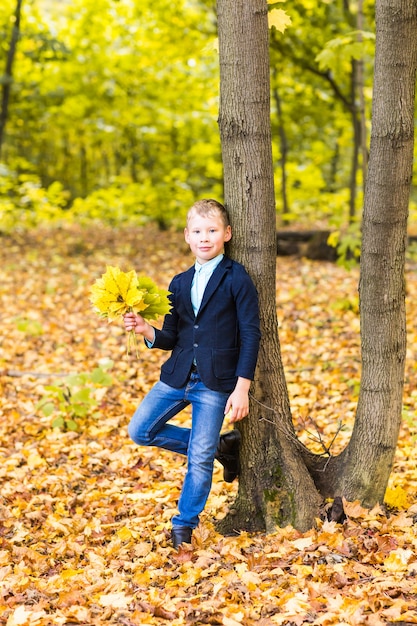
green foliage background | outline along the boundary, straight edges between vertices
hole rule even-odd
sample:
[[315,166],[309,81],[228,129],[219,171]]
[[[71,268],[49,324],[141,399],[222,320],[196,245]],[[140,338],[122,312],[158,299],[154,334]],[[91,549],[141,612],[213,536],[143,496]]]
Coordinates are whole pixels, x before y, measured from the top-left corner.
[[[217,124],[219,87],[215,0],[73,0],[23,0],[21,32],[14,65],[8,117],[0,164],[0,229],[4,232],[65,220],[142,224],[152,219],[162,228],[182,226],[187,207],[198,197],[222,197],[222,171],[220,142]],[[356,180],[355,216],[349,215],[353,141],[351,88],[353,61],[363,60],[367,126],[369,134],[372,87],[373,37],[373,6],[368,4],[360,39],[357,32],[355,6],[349,12],[343,0],[329,0],[319,3],[307,0],[269,4],[284,9],[292,21],[283,34],[271,27],[271,51],[273,152],[276,166],[276,199],[278,223],[325,227],[348,232],[357,229],[362,199],[362,181],[359,173]],[[0,73],[5,67],[16,0],[4,0],[0,7]],[[413,187],[411,207],[412,219],[416,217],[417,186]],[[283,184],[283,135],[286,141],[285,180]],[[283,202],[284,183],[287,207]]]

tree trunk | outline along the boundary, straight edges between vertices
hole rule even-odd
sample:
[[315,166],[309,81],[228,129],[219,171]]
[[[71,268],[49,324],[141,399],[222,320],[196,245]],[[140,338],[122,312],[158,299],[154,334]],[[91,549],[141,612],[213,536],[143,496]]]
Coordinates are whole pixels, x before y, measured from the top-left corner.
[[355,60],[352,61],[351,82],[351,103],[352,101],[351,113],[353,136],[352,157],[351,162],[350,179],[349,188],[350,192],[349,201],[349,217],[348,221],[351,225],[355,219],[356,209],[357,187],[357,176],[359,159],[360,137],[360,121],[358,117],[357,108],[355,102],[356,87],[355,82]]
[[242,467],[237,498],[233,509],[218,527],[223,533],[239,529],[254,530],[273,530],[276,526],[290,524],[302,529],[311,528],[320,501],[320,497],[300,455],[293,427],[279,344],[276,311],[276,264],[275,207],[270,120],[270,92],[268,28],[266,0],[217,0],[220,62],[220,106],[219,123],[224,167],[225,201],[231,217],[233,232],[230,254],[246,266],[258,289],[260,303],[262,340],[255,383],[252,387],[252,398],[249,417],[239,425],[242,435]]
[[292,524],[302,531],[312,526],[323,497],[343,496],[350,500],[358,499],[367,507],[382,501],[392,466],[400,427],[406,343],[404,276],[408,202],[412,176],[415,84],[417,59],[417,5],[406,0],[377,0],[376,11],[377,37],[374,84],[373,123],[363,222],[360,287],[361,332],[363,363],[359,404],[351,441],[338,457],[323,458],[311,453],[297,440],[293,427],[278,338],[275,296],[275,210],[271,148],[267,0],[217,0],[220,62],[220,126],[225,182],[225,200],[231,216],[233,231],[231,255],[246,265],[259,291],[262,339],[256,379],[253,385],[250,416],[239,425],[242,433],[242,468],[235,506],[218,528],[225,533],[235,530],[272,530],[278,525]]
[[22,6],[23,0],[17,0],[12,30],[9,47],[7,54],[5,72],[3,77],[2,86],[1,106],[0,117],[0,157],[2,150],[4,141],[6,124],[8,117],[8,110],[9,106],[13,67],[20,31],[21,8]]
[[287,226],[288,222],[287,218],[289,211],[287,185],[287,167],[288,145],[284,121],[282,111],[281,99],[278,86],[278,73],[274,67],[274,86],[272,91],[275,102],[278,124],[280,152],[281,156],[280,160],[281,170],[281,186],[282,208],[282,224]]
[[[352,121],[353,139],[353,148],[350,178],[349,224],[355,223],[356,215],[356,208],[358,188],[357,176],[359,169],[359,155],[361,155],[362,189],[365,190],[368,157],[367,150],[364,84],[364,61],[362,57],[361,59],[352,59],[350,109]],[[357,41],[362,42],[362,32],[364,28],[363,0],[358,0],[355,19],[349,2],[346,2],[345,11],[348,20],[353,26],[356,19]]]
[[[362,178],[362,188],[364,193],[365,191],[367,174],[368,158],[369,158],[367,144],[366,117],[365,95],[364,92],[365,87],[364,74],[364,59],[362,58],[356,61],[356,68],[355,66],[356,77],[355,81],[357,86],[358,97],[359,105],[358,105],[360,121],[360,138],[362,161],[361,160]],[[357,21],[358,41],[362,43],[363,39],[362,33],[364,28],[364,17],[363,6],[364,0],[358,0]]]
[[362,356],[361,388],[357,413],[351,441],[341,457],[343,471],[338,480],[340,489],[347,498],[360,498],[364,504],[370,506],[383,499],[393,462],[401,422],[406,342],[405,295],[404,274],[409,196],[412,178],[415,92],[417,57],[417,3],[406,0],[376,0],[376,46],[371,144],[363,220],[363,239],[361,255],[360,303]]
[[404,277],[408,208],[413,162],[415,88],[417,62],[417,4],[402,0],[376,0],[376,50],[374,78],[373,114],[369,165],[365,195],[359,293],[360,297],[362,359],[361,387],[353,433],[347,448],[338,457],[323,461],[304,450],[305,460],[323,496],[343,495],[349,500],[359,499],[364,506],[370,507],[383,500],[393,463],[401,422],[406,344],[405,293]]

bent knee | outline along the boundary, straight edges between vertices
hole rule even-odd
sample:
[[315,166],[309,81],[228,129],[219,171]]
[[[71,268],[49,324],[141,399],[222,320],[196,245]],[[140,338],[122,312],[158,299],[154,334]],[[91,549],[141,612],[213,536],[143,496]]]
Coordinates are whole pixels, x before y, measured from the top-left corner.
[[128,432],[129,436],[136,444],[145,446],[150,445],[152,440],[148,433],[144,432],[135,428],[131,422],[128,426]]

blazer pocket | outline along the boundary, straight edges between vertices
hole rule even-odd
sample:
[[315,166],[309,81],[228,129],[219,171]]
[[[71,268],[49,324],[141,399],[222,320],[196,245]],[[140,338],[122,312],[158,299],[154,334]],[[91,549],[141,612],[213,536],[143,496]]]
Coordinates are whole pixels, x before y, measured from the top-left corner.
[[212,351],[213,369],[216,378],[221,379],[229,379],[235,377],[236,368],[239,355],[239,348],[233,348],[231,349],[217,349]]
[[174,371],[177,364],[177,362],[183,350],[182,348],[176,347],[172,352],[171,356],[168,359],[161,367],[161,371],[167,374],[172,374]]

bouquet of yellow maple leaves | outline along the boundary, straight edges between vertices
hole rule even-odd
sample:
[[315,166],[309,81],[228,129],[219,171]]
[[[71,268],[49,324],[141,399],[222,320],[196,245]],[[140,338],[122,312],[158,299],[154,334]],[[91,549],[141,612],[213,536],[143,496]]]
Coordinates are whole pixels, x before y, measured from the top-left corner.
[[[110,322],[129,312],[137,313],[147,320],[154,319],[169,313],[171,306],[168,296],[170,292],[158,288],[151,278],[144,276],[138,276],[134,270],[123,272],[118,267],[106,266],[106,272],[92,285],[90,300],[101,317],[106,318]],[[127,350],[129,354],[132,342],[137,352],[137,338],[133,329],[128,335]]]

